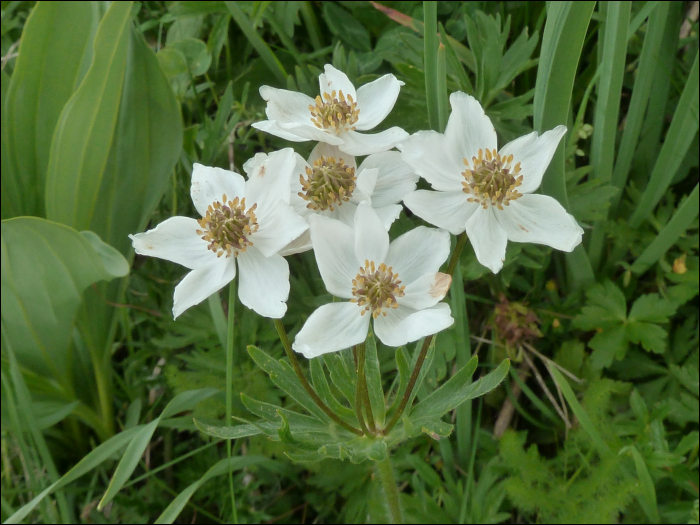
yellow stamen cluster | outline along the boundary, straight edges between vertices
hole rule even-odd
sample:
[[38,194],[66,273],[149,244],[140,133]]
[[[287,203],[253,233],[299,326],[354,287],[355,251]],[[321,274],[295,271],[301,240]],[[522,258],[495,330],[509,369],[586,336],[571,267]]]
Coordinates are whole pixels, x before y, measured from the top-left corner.
[[462,159],[467,169],[462,174],[466,180],[462,183],[464,192],[471,195],[468,202],[477,202],[485,209],[489,206],[494,206],[501,210],[511,202],[523,196],[515,189],[522,185],[523,176],[519,174],[522,166],[519,162],[512,167],[513,155],[501,156],[495,149],[487,150],[478,149],[478,156],[472,157],[471,166],[467,159]]
[[337,133],[350,130],[356,130],[354,125],[358,120],[360,111],[357,107],[357,102],[354,101],[352,95],[345,96],[341,89],[336,98],[336,91],[334,90],[330,93],[323,92],[323,97],[317,96],[315,100],[316,105],[308,105],[311,115],[311,120],[318,129],[327,130]]
[[382,308],[397,308],[398,304],[396,299],[405,295],[405,286],[400,286],[401,282],[398,278],[398,273],[393,273],[392,268],[381,263],[377,269],[374,262],[365,260],[365,266],[360,268],[359,272],[353,282],[352,293],[354,297],[349,300],[364,308],[360,315],[364,315],[368,310],[375,319],[381,314],[386,315]]
[[255,212],[257,203],[246,210],[245,203],[245,198],[241,199],[237,197],[230,201],[224,193],[222,200],[209,205],[205,217],[197,221],[202,229],[196,232],[208,243],[208,249],[212,250],[219,257],[225,254],[229,258],[232,254],[236,256],[244,251],[254,243],[247,237],[259,230]]
[[306,177],[300,174],[300,181],[303,191],[297,194],[308,202],[307,207],[316,210],[329,210],[333,211],[335,206],[340,206],[350,198],[356,186],[355,168],[346,165],[342,159],[337,160],[333,157],[322,156],[314,162],[313,167],[306,167]]

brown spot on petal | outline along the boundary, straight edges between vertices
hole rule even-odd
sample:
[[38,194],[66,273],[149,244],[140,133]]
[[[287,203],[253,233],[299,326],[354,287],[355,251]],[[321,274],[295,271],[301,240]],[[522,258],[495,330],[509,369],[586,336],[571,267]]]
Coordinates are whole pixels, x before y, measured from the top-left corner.
[[518,226],[519,228],[527,233],[530,233],[529,230],[528,230],[524,227],[522,225],[518,224]]
[[264,177],[265,173],[266,173],[266,169],[265,165],[264,165],[260,167],[258,174],[259,177]]
[[451,284],[452,278],[450,275],[437,272],[435,280],[431,287],[429,292],[432,297],[441,299],[444,298],[448,291]]

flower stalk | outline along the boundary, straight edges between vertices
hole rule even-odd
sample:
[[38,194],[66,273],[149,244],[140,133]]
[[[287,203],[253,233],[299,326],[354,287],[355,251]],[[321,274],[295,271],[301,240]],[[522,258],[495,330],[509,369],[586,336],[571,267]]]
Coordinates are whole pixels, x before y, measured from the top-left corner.
[[368,428],[371,434],[376,434],[376,427],[370,403],[365,373],[365,343],[362,343],[355,346],[355,350],[357,357],[357,380],[356,391],[358,392],[361,403],[358,407],[358,411],[361,411],[361,406],[364,405]]
[[280,319],[274,319],[275,326],[286,353],[298,378],[301,382],[305,390],[321,410],[335,422],[347,430],[359,436],[365,435],[363,431],[352,426],[344,421],[324,403],[309,383],[302,371],[295,354],[293,351],[283,324]]
[[[230,283],[229,288],[228,313],[227,340],[226,359],[226,420],[227,424],[231,424],[232,414],[233,395],[234,337],[235,313],[235,308],[237,293],[237,280],[233,279]],[[229,470],[228,475],[230,492],[233,514],[233,522],[238,523],[235,495],[233,483],[232,463],[229,460]],[[230,459],[232,455],[232,440],[227,440],[227,457]]]
[[[421,370],[434,335],[428,335],[425,339],[417,359],[404,394],[396,411],[387,425],[384,430],[384,434],[388,434],[400,418],[411,396],[412,392]],[[456,245],[447,268],[447,274],[452,276],[453,274],[467,239],[467,233],[463,232],[458,235]]]
[[399,498],[399,493],[393,472],[393,468],[388,451],[387,456],[382,460],[375,463],[380,480],[385,494],[389,515],[389,523],[398,524],[402,524],[402,516]]

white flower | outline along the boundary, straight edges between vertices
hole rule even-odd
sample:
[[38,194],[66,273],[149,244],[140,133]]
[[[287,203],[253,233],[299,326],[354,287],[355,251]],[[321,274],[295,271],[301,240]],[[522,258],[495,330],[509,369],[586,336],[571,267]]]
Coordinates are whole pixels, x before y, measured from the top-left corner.
[[370,320],[374,318],[374,333],[385,344],[396,347],[440,331],[453,324],[449,306],[441,301],[449,289],[451,276],[437,272],[450,253],[449,232],[425,227],[418,227],[399,237],[390,244],[388,233],[372,206],[366,201],[358,205],[353,228],[336,220],[317,215],[310,217],[311,239],[321,275],[327,289],[331,294],[351,301],[326,304],[314,311],[296,337],[293,348],[309,358],[344,349],[366,341]]
[[353,155],[366,155],[389,150],[409,135],[401,128],[395,127],[373,135],[366,135],[356,132],[371,130],[384,120],[394,106],[402,83],[390,73],[356,89],[345,74],[330,65],[326,65],[324,73],[319,76],[320,94],[315,100],[305,94],[264,86],[260,87],[260,95],[267,103],[266,113],[269,120],[255,123],[253,127],[290,141],[299,142],[313,140],[338,146],[341,151]]
[[[307,162],[300,155],[296,154],[297,163],[291,179],[290,192],[290,202],[296,213],[308,221],[311,215],[317,214],[336,219],[352,227],[359,202],[369,200],[387,231],[403,209],[400,203],[405,195],[415,189],[418,176],[401,158],[401,154],[396,151],[381,152],[369,156],[357,167],[355,157],[341,152],[337,147],[319,142],[311,153]],[[309,229],[280,251],[281,256],[304,252],[312,248],[310,233]],[[255,176],[253,165],[258,164],[265,154],[259,153],[242,166],[250,178]]]
[[552,197],[532,193],[538,188],[560,140],[566,134],[566,126],[559,126],[539,136],[534,132],[510,142],[498,151],[495,129],[478,102],[471,96],[458,92],[450,96],[452,110],[444,135],[433,131],[421,131],[413,135],[399,146],[403,159],[431,184],[436,191],[418,190],[406,196],[403,201],[411,211],[430,223],[448,230],[455,235],[466,231],[480,263],[497,273],[503,266],[507,241],[538,243],[569,252],[581,242],[583,231],[572,216]]
[[238,293],[242,303],[264,317],[281,318],[286,313],[290,285],[288,262],[277,252],[308,228],[305,221],[295,213],[289,203],[289,180],[295,165],[295,155],[291,147],[266,156],[257,167],[255,176],[246,181],[241,175],[223,169],[194,164],[192,176],[191,196],[197,211],[203,216],[201,220],[178,216],[168,219],[150,231],[130,236],[136,253],[156,257],[178,263],[192,270],[175,288],[173,312],[175,319],[190,307],[198,304],[230,282],[236,276],[236,260],[240,274]]

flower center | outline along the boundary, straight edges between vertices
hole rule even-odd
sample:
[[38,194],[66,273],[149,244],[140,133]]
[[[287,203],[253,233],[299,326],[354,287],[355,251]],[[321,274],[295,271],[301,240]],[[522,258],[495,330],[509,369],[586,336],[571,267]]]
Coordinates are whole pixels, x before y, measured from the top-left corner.
[[470,163],[467,159],[463,159],[466,169],[462,174],[466,180],[462,183],[464,192],[473,196],[467,201],[480,203],[485,210],[490,205],[502,210],[504,206],[508,206],[510,201],[514,201],[523,195],[515,189],[522,185],[523,175],[518,175],[521,169],[520,162],[511,167],[514,155],[502,156],[495,150],[487,150],[478,149],[478,157],[472,157],[472,166],[470,170]]
[[308,105],[311,115],[311,120],[317,128],[325,130],[331,130],[337,133],[350,130],[355,130],[354,124],[357,122],[360,110],[357,108],[357,104],[349,94],[346,98],[341,89],[336,98],[336,91],[334,90],[329,94],[324,92],[323,97],[317,96],[315,100],[317,105]]
[[245,252],[248,247],[253,245],[252,241],[247,238],[259,228],[254,211],[258,204],[254,204],[246,211],[244,198],[239,201],[238,197],[231,201],[227,201],[227,197],[224,193],[222,200],[209,205],[205,217],[197,221],[203,229],[195,231],[208,243],[208,249],[212,250],[219,258],[225,253],[227,258],[232,255],[236,256],[240,253]]
[[398,304],[396,298],[404,296],[405,285],[400,287],[401,282],[398,278],[398,273],[393,273],[391,268],[382,263],[377,270],[374,262],[366,260],[364,267],[360,267],[359,273],[352,282],[353,286],[352,293],[354,298],[349,300],[356,303],[363,308],[361,315],[369,310],[375,319],[382,313],[385,317],[387,312],[382,312],[382,308],[397,308]]
[[337,163],[335,158],[322,156],[314,162],[313,168],[306,166],[306,177],[300,174],[300,181],[303,191],[297,194],[308,202],[307,207],[316,210],[334,210],[334,206],[340,206],[351,197],[356,185],[355,168],[348,166],[341,158]]

